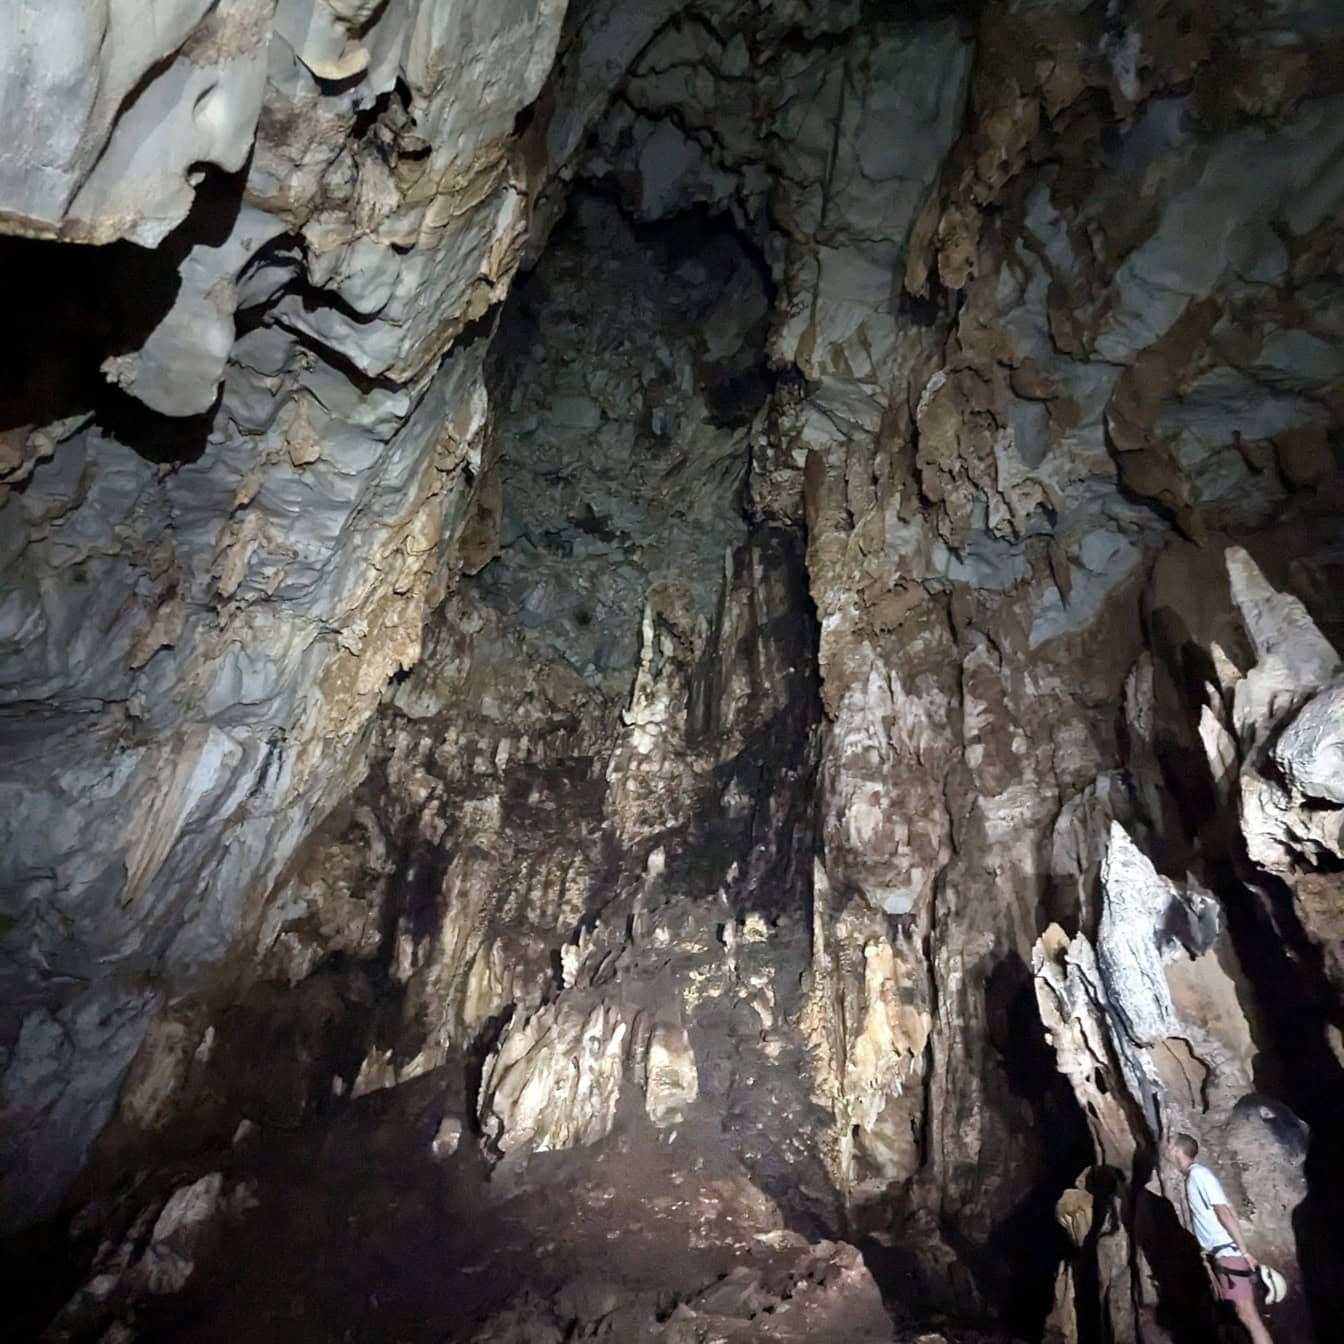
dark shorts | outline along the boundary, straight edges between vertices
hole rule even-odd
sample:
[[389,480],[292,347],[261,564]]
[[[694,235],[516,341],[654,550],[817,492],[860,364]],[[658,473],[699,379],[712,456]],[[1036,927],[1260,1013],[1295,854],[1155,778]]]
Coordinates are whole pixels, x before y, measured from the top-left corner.
[[[1219,1300],[1232,1303],[1244,1301],[1254,1302],[1254,1276],[1244,1273],[1249,1267],[1245,1259],[1238,1257],[1219,1257],[1213,1261],[1215,1284]],[[1240,1274],[1232,1274],[1223,1271],[1232,1269],[1244,1271]]]

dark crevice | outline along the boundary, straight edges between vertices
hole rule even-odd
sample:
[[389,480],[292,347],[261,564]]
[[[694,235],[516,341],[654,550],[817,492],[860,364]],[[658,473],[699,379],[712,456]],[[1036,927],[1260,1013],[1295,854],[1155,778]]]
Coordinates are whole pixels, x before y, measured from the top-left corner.
[[198,246],[217,246],[230,235],[240,207],[245,170],[230,176],[209,168],[198,185],[189,215],[155,249],[123,241],[99,247],[0,236],[0,258],[24,325],[12,333],[6,349],[7,377],[0,391],[0,432],[24,430],[78,417],[92,419],[99,429],[153,462],[168,465],[195,461],[203,453],[214,411],[191,417],[168,417],[154,411],[109,382],[100,369],[106,360],[138,351],[167,315],[180,291],[179,271],[190,250]]
[[1061,1262],[1072,1255],[1075,1248],[1056,1220],[1055,1207],[1060,1196],[1093,1161],[1092,1139],[1068,1081],[1059,1074],[1054,1050],[1043,1037],[1032,969],[1011,951],[997,960],[985,981],[985,1018],[990,1043],[998,1053],[1009,1094],[1030,1108],[1029,1131],[1039,1138],[1040,1170],[1036,1181],[1007,1217],[993,1227],[988,1244],[999,1263],[991,1276],[992,1296],[998,1300],[1000,1323],[1022,1339],[1039,1339],[1053,1303],[1056,1276]]

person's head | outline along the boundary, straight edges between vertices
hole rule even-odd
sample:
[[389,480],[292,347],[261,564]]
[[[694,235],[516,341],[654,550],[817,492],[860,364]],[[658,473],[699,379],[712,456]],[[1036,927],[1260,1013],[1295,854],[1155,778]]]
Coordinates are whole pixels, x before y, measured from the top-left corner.
[[1168,1158],[1182,1172],[1187,1171],[1198,1155],[1199,1145],[1196,1139],[1188,1133],[1178,1132],[1169,1137],[1166,1147]]

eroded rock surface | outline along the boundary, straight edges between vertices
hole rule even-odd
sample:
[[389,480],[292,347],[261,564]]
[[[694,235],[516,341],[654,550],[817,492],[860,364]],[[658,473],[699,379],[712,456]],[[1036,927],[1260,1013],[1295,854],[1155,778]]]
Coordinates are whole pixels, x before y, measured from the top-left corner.
[[[153,246],[139,300],[153,311],[133,346],[114,327],[109,347],[87,352],[109,381],[74,376],[66,354],[83,315],[55,273],[57,320],[30,354],[34,394],[1,427],[20,448],[4,487],[4,832],[5,872],[6,1222],[50,1212],[103,1121],[155,1006],[194,983],[237,944],[246,899],[273,882],[307,831],[361,776],[361,733],[389,675],[417,660],[425,605],[460,565],[455,544],[479,468],[486,414],[480,347],[449,349],[456,335],[504,293],[527,228],[527,171],[510,152],[514,116],[537,95],[556,49],[563,5],[513,5],[486,15],[470,4],[390,4],[378,8],[242,1],[158,6],[151,24],[123,4],[7,11],[5,98],[18,98],[34,134],[6,142],[2,207],[10,229],[38,237]],[[88,277],[95,305],[123,280],[115,250]]]

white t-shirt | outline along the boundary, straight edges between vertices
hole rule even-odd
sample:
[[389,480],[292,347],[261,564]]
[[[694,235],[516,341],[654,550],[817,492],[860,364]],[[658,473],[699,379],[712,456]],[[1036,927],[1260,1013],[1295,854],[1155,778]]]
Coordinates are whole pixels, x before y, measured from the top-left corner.
[[1186,1174],[1186,1191],[1196,1237],[1205,1252],[1220,1248],[1217,1255],[1235,1257],[1241,1254],[1233,1242],[1230,1234],[1216,1216],[1213,1206],[1230,1203],[1218,1179],[1212,1171],[1201,1164],[1193,1163]]

